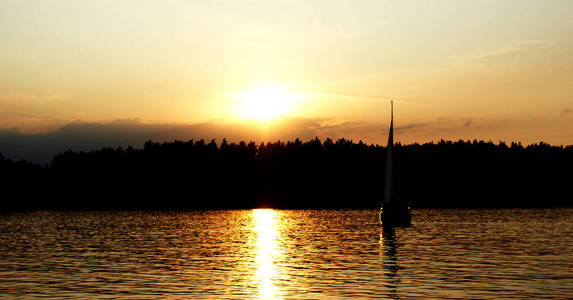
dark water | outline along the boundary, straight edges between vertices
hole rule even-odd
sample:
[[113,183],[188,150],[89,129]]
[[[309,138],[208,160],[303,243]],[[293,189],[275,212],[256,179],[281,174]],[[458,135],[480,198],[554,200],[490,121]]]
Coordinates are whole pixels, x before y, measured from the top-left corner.
[[148,297],[199,298],[218,296],[222,298],[314,298],[363,297],[408,298],[415,297],[510,298],[573,297],[573,209],[557,209],[553,210],[415,210],[412,228],[383,234],[377,222],[377,211],[275,211],[271,210],[192,212],[127,212],[71,213],[43,212],[2,215],[0,219],[0,296],[39,296],[79,298],[91,297],[106,298],[130,297],[139,299]]

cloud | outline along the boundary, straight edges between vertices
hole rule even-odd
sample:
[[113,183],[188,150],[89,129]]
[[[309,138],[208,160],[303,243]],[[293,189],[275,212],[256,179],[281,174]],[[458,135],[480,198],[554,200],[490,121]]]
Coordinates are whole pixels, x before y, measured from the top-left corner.
[[0,117],[5,119],[8,118],[19,118],[34,119],[38,119],[55,120],[55,118],[48,116],[34,114],[18,112],[14,111],[0,111]]
[[461,59],[464,60],[468,59],[487,60],[493,60],[497,61],[506,60],[510,58],[517,58],[522,59],[524,55],[530,55],[549,51],[559,53],[573,50],[570,43],[559,42],[555,41],[535,40],[525,40],[520,42],[505,46],[506,47],[484,52],[469,54],[470,55],[454,56],[450,57],[450,59],[457,60]]
[[[401,131],[409,131],[407,130],[422,128],[427,126],[431,124],[429,123],[412,123],[408,124],[400,126],[397,127],[396,130]],[[441,119],[442,118],[438,119],[441,120]]]
[[[326,118],[285,118],[269,124],[245,123],[227,123],[204,122],[192,124],[152,124],[144,123],[139,119],[121,119],[106,123],[74,121],[63,126],[59,129],[51,132],[35,134],[23,134],[17,128],[12,128],[0,130],[0,151],[4,156],[17,160],[23,159],[43,164],[50,162],[53,156],[69,149],[76,151],[88,151],[105,147],[123,147],[132,146],[137,148],[142,147],[146,141],[167,142],[177,140],[202,139],[209,140],[213,139],[220,141],[225,137],[229,142],[248,141],[285,141],[297,139],[308,140],[317,137],[324,139],[328,137],[335,139],[344,138],[371,143],[382,142],[387,136],[388,124],[373,123],[358,121],[344,121]],[[399,130],[407,130],[419,125],[413,124],[404,126]]]
[[20,135],[21,132],[19,127],[12,127],[10,128],[0,128],[0,136],[15,136]]
[[[106,123],[76,121],[65,125],[57,130],[45,133],[31,134],[24,134],[16,127],[0,129],[0,151],[4,156],[17,160],[23,159],[42,164],[50,162],[53,156],[69,149],[76,151],[88,151],[108,147],[123,147],[132,146],[138,148],[142,147],[146,141],[167,142],[178,140],[200,139],[221,141],[225,137],[229,142],[248,141],[285,141],[297,139],[308,140],[317,137],[324,139],[328,137],[335,139],[344,138],[356,141],[361,140],[366,143],[385,144],[388,134],[389,124],[359,121],[351,121],[328,118],[285,118],[268,124],[246,123],[227,123],[205,122],[190,124],[147,124],[138,119],[121,119]],[[404,143],[429,141],[443,139],[465,139],[520,140],[527,142],[523,137],[530,137],[535,130],[543,137],[547,132],[539,129],[545,127],[547,120],[474,119],[439,118],[434,121],[400,124],[396,125],[395,140]],[[519,136],[512,133],[516,128],[525,132],[523,136]]]
[[0,110],[0,128],[5,127],[12,127],[15,125],[23,132],[35,131],[36,132],[44,132],[57,129],[61,127],[65,122],[56,118],[49,116],[30,113],[25,113],[16,111],[12,111]]
[[[121,119],[106,123],[85,122],[77,121],[64,125],[58,130],[46,133],[32,134],[22,134],[17,128],[0,129],[0,152],[5,156],[17,160],[24,159],[39,163],[48,163],[54,155],[70,149],[77,151],[87,151],[107,147],[125,147],[129,146],[142,147],[145,142],[149,140],[160,142],[195,139],[215,140],[242,141],[291,140],[296,138],[309,139],[319,136],[328,135],[346,126],[342,124],[336,126],[328,125],[326,119],[308,119],[301,118],[281,120],[270,125],[260,125],[248,123],[241,123],[225,124],[210,122],[206,122],[191,124],[147,124],[138,119]],[[347,129],[352,129],[351,125]]]
[[64,94],[60,93],[35,93],[23,92],[9,93],[3,92],[5,93],[0,94],[0,104],[17,103],[15,104],[22,103],[47,104],[60,103],[68,97]]

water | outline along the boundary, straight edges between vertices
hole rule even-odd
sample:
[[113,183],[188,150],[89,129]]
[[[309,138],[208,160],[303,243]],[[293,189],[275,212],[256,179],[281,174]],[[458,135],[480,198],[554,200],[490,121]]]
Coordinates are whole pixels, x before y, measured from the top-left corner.
[[145,298],[149,297],[200,298],[217,296],[221,298],[314,298],[365,297],[404,298],[415,297],[510,298],[573,297],[573,209],[525,210],[414,210],[413,227],[384,234],[377,222],[377,211],[287,211],[265,210],[186,212],[41,212],[1,215],[0,223],[0,296],[79,298]]

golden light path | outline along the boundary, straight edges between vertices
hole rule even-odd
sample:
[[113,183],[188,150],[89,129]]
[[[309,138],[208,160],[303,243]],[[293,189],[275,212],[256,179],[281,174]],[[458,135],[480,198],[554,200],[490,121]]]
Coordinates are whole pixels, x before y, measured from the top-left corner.
[[277,220],[277,212],[270,209],[254,209],[253,214],[254,227],[256,234],[256,255],[255,262],[257,266],[256,279],[259,290],[259,297],[262,299],[273,299],[278,298],[277,289],[273,282],[273,278],[277,277],[278,273],[272,262],[280,255],[277,243],[279,235]]

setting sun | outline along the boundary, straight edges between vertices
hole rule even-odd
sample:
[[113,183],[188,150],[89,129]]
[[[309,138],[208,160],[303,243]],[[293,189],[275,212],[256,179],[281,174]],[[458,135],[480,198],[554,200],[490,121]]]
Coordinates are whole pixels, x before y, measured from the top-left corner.
[[238,111],[241,115],[250,119],[262,121],[267,121],[286,114],[290,112],[297,97],[296,95],[289,93],[280,87],[275,85],[267,85],[254,88],[238,94],[234,97],[238,100]]

